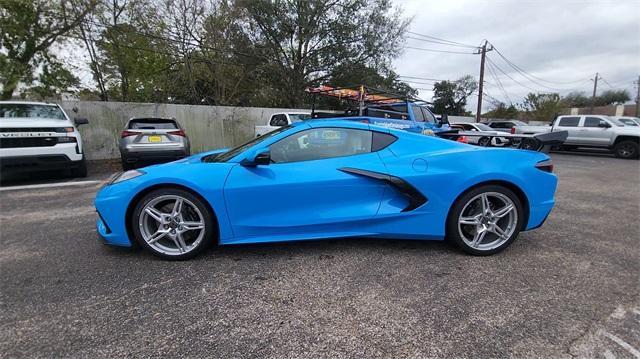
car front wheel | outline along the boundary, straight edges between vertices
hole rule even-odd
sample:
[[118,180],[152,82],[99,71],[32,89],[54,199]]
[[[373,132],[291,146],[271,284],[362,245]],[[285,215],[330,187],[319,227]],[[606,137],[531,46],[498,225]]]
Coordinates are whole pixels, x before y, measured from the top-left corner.
[[614,153],[616,157],[626,159],[633,159],[639,157],[638,147],[638,143],[630,140],[623,140],[616,144],[614,148]]
[[466,252],[475,255],[489,255],[497,253],[509,246],[519,234],[524,218],[521,201],[512,191],[505,187],[497,185],[488,185],[473,189],[460,197],[454,205],[448,219],[447,226],[447,236],[458,246]]
[[190,259],[212,245],[214,237],[214,221],[212,213],[200,198],[185,190],[170,188],[153,190],[141,199],[135,207],[131,224],[135,238],[141,245],[155,255],[164,259],[177,260]]

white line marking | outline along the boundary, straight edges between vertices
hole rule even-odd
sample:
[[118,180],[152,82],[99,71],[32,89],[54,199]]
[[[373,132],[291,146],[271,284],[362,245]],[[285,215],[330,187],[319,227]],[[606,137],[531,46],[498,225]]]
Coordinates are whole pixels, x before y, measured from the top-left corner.
[[611,351],[607,349],[603,354],[603,355],[605,358],[606,359],[616,359],[616,357]]
[[36,189],[51,188],[62,187],[79,186],[99,184],[104,181],[92,180],[88,180],[86,181],[80,181],[64,182],[43,184],[27,185],[20,186],[0,187],[0,191],[24,190],[29,189]]
[[619,345],[630,353],[635,357],[640,359],[640,351],[637,350],[629,344],[620,338],[614,335],[603,330],[600,330],[599,333],[604,336],[613,341]]

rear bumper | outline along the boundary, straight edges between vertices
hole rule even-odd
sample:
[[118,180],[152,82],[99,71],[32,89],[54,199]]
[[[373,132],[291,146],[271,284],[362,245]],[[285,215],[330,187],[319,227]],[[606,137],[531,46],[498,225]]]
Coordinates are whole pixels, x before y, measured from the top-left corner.
[[190,155],[190,151],[185,149],[179,150],[157,151],[133,151],[121,150],[121,155],[124,162],[131,163],[155,163],[168,162],[176,160],[181,159]]
[[82,163],[82,157],[78,160],[74,161],[64,154],[45,154],[41,155],[8,157],[0,157],[0,171],[5,172],[18,172],[22,173],[27,172],[32,172],[58,170],[78,168]]

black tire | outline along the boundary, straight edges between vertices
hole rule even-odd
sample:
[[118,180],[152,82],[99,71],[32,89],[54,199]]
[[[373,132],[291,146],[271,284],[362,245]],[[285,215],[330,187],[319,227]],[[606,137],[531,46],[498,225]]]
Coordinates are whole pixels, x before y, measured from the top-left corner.
[[486,137],[481,137],[478,141],[478,145],[481,146],[486,147],[490,145],[491,139],[492,138]]
[[70,173],[72,177],[83,177],[81,178],[87,177],[87,167],[86,162],[84,157],[83,157],[78,166],[70,170]]
[[[134,209],[130,221],[130,225],[135,239],[138,244],[157,257],[167,260],[186,260],[196,256],[212,246],[217,238],[217,228],[214,216],[209,207],[205,204],[204,200],[188,191],[176,188],[162,188],[152,191],[139,200]],[[204,236],[198,245],[191,250],[183,254],[175,255],[171,255],[160,252],[144,240],[140,227],[138,224],[142,211],[147,204],[154,199],[165,195],[174,195],[182,197],[186,199],[195,205],[203,216],[204,227]]]
[[628,159],[637,159],[639,154],[638,142],[630,140],[622,140],[617,143],[614,148],[614,154],[617,158]]
[[[453,205],[448,215],[446,226],[446,238],[455,244],[461,249],[467,253],[478,256],[488,256],[500,252],[509,246],[517,237],[522,227],[523,221],[525,220],[524,215],[523,206],[517,195],[512,191],[504,186],[496,185],[484,185],[468,191],[459,197]],[[463,240],[458,227],[458,221],[465,206],[474,198],[483,193],[492,193],[490,192],[504,194],[513,202],[517,214],[517,218],[514,231],[508,239],[498,247],[488,250],[480,250],[472,247]]]
[[128,163],[125,157],[121,157],[121,162],[123,171],[125,171],[130,170],[135,168],[135,167],[132,163]]

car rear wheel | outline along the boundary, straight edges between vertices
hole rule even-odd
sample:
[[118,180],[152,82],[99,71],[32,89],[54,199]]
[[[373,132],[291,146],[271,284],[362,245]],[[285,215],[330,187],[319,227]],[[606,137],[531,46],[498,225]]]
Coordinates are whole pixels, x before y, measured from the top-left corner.
[[131,224],[136,239],[139,243],[153,254],[164,259],[181,260],[192,258],[213,244],[214,236],[214,222],[212,214],[202,199],[185,190],[168,188],[153,191],[142,198],[135,207]]
[[458,246],[466,252],[475,255],[489,255],[497,253],[509,246],[519,234],[524,218],[521,201],[512,191],[505,187],[496,185],[488,185],[473,189],[460,197],[454,205],[448,219],[447,226],[447,236]]
[[630,140],[623,140],[616,144],[614,148],[614,153],[616,157],[625,159],[629,159],[638,158],[639,153],[638,150],[638,143]]
[[491,142],[491,138],[487,137],[481,137],[478,141],[478,145],[481,146],[485,147],[489,146],[490,142]]

